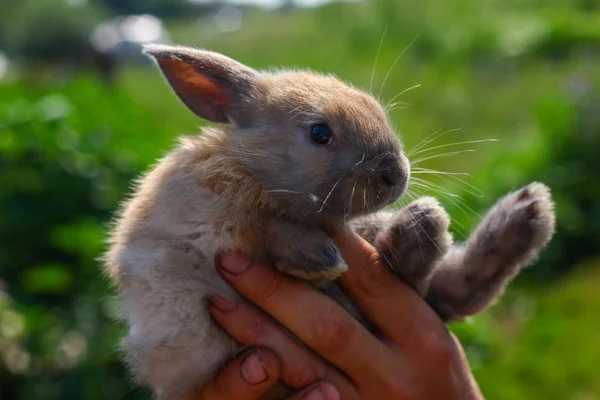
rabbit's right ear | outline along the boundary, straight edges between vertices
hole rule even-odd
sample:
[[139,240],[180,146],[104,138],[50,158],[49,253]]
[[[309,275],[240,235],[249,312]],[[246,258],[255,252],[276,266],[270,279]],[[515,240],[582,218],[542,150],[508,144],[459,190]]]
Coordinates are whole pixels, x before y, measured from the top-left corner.
[[255,89],[258,73],[254,70],[225,56],[217,53],[181,47],[158,45],[149,45],[144,48],[144,52],[155,58],[170,85],[178,96],[192,112],[204,119],[215,122],[226,123],[236,123],[236,115],[252,96]]

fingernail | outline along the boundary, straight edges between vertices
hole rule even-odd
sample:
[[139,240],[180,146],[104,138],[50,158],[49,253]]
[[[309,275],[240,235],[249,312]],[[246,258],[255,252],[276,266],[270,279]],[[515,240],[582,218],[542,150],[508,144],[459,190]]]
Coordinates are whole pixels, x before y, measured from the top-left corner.
[[217,295],[216,295],[210,298],[210,304],[215,308],[223,312],[228,312],[236,308],[237,304],[231,302],[225,298]]
[[221,268],[230,273],[234,275],[238,275],[246,271],[251,265],[251,261],[246,257],[242,254],[238,252],[232,252],[234,253],[229,253],[222,258],[220,264]]
[[265,381],[269,378],[264,363],[257,352],[251,352],[246,358],[243,362],[241,368],[241,374],[243,379],[248,383],[252,385],[256,385],[261,383]]
[[320,386],[325,400],[341,400],[341,396],[339,392],[335,386],[327,382],[323,382]]
[[337,389],[331,384],[326,382],[321,382],[317,388],[309,392],[302,400],[340,400],[341,398],[339,393]]
[[309,392],[304,398],[303,396],[303,400],[324,400],[323,394],[319,387],[318,388],[314,390]]

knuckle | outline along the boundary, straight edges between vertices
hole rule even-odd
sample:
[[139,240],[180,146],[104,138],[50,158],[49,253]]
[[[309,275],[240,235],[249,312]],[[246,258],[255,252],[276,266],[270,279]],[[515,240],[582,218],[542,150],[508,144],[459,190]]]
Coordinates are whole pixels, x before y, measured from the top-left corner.
[[303,388],[323,378],[325,373],[324,368],[314,364],[312,365],[306,365],[299,367],[285,375],[283,378],[287,385],[295,389]]
[[214,399],[227,399],[232,398],[233,393],[232,392],[232,387],[231,382],[227,382],[224,380],[222,380],[215,384],[213,395],[214,395]]
[[411,399],[415,398],[413,393],[414,391],[404,382],[396,377],[396,378],[387,379],[386,386],[387,391],[392,399]]
[[456,354],[456,345],[449,335],[433,334],[423,338],[423,342],[422,345],[428,357],[435,365],[442,366],[450,365]]
[[262,300],[267,302],[273,300],[277,298],[281,292],[284,284],[284,278],[279,274],[274,271],[268,271],[270,272],[260,283],[256,288],[254,292],[256,297]]
[[369,259],[369,262],[364,269],[362,275],[359,280],[359,285],[363,293],[371,297],[377,298],[390,292],[395,282],[386,264],[382,261],[380,256],[376,254]]
[[356,333],[357,326],[352,319],[346,317],[341,313],[337,313],[334,309],[315,323],[313,343],[319,348],[319,352],[328,353],[337,353],[346,348]]
[[270,328],[270,323],[264,316],[256,315],[248,320],[246,325],[240,338],[239,338],[243,343],[251,345],[254,344],[258,344],[264,341],[263,339],[267,336]]
[[217,379],[210,382],[205,386],[201,390],[201,391],[194,396],[192,400],[207,400],[228,399],[232,398],[231,394],[232,395],[231,391],[233,386],[229,380],[225,379],[221,375]]

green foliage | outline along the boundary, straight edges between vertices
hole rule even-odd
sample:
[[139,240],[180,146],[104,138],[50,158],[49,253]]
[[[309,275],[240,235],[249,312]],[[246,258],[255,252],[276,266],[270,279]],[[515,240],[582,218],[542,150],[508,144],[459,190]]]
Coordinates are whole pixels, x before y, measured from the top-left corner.
[[90,62],[92,57],[88,39],[93,28],[105,14],[102,9],[80,6],[74,7],[64,0],[3,0],[0,4],[0,48],[21,61],[27,61],[47,64],[51,62],[74,63]]
[[[541,101],[536,112],[536,125],[524,145],[515,150],[514,143],[505,143],[496,159],[490,163],[490,167],[478,174],[474,183],[490,198],[496,197],[529,181],[539,180],[551,186],[556,203],[558,231],[549,249],[544,252],[540,263],[544,267],[528,270],[525,275],[530,281],[539,282],[555,278],[573,267],[575,262],[598,256],[597,239],[600,235],[600,193],[597,152],[600,147],[600,125],[597,117],[600,106],[599,90],[589,86],[579,93],[579,89],[568,90],[563,97],[547,97]],[[476,208],[482,208],[483,201],[474,196],[472,191],[464,196],[467,203]],[[459,211],[460,204],[454,204],[454,213]],[[507,165],[512,171],[506,171]]]
[[[8,317],[6,338],[0,336],[0,353],[4,356],[0,376],[5,378],[8,372],[15,374],[8,382],[0,382],[6,398],[82,398],[79,393],[88,393],[87,398],[121,398],[125,396],[126,379],[113,384],[104,384],[126,375],[117,357],[117,344],[122,333],[122,327],[108,320],[115,315],[114,305],[96,260],[103,250],[106,225],[115,206],[127,189],[128,183],[142,166],[113,135],[130,135],[144,132],[160,138],[159,126],[144,122],[146,111],[136,107],[129,97],[101,86],[96,82],[81,78],[64,87],[49,87],[39,90],[20,85],[5,85],[0,93],[0,179],[2,186],[0,193],[0,252],[2,256],[2,278],[7,279],[8,291],[17,302],[4,301],[4,317]],[[136,124],[112,123],[108,110],[122,108],[118,118],[128,118]],[[104,118],[93,115],[98,111]],[[35,385],[25,384],[34,379]]]
[[[296,65],[332,72],[368,90],[374,68],[373,91],[387,101],[406,88],[423,85],[399,96],[395,101],[412,103],[391,113],[409,152],[435,132],[446,132],[415,152],[411,158],[421,167],[444,172],[470,173],[473,177],[432,173],[413,174],[429,183],[411,186],[410,195],[436,194],[449,208],[458,240],[466,233],[497,197],[537,179],[550,185],[557,203],[558,233],[538,264],[513,286],[501,304],[470,322],[452,326],[463,343],[487,399],[530,399],[600,398],[600,388],[593,369],[600,363],[598,340],[598,262],[597,240],[600,235],[600,167],[596,154],[600,146],[600,73],[598,69],[600,9],[595,2],[554,0],[456,1],[382,0],[281,13],[248,11],[241,31],[216,36],[198,34],[198,25],[180,20],[167,21],[175,41],[219,50],[258,68],[274,65]],[[0,398],[21,400],[147,398],[147,392],[134,388],[118,358],[118,342],[123,332],[114,298],[98,262],[111,216],[132,180],[173,144],[175,136],[196,132],[198,121],[175,99],[154,69],[125,69],[112,87],[84,73],[48,81],[40,69],[0,85]],[[21,45],[29,41],[50,48],[62,45],[51,26],[78,27],[88,24],[61,0],[42,1],[0,1],[0,46],[19,54],[51,61],[50,53]],[[499,143],[456,143],[491,138],[499,139]],[[27,18],[36,14],[35,25],[26,25]],[[46,33],[31,36],[36,26]],[[386,26],[387,30],[377,58],[379,44]],[[477,196],[475,186],[486,195]]]
[[119,14],[145,14],[145,13],[167,17],[184,17],[188,13],[196,8],[193,3],[186,0],[95,0],[97,3],[102,4]]
[[[596,263],[584,266],[581,273],[544,287],[530,288],[525,291],[514,290],[503,299],[503,305],[494,309],[489,315],[484,316],[474,324],[457,327],[456,332],[464,342],[467,337],[471,343],[471,336],[465,335],[465,330],[486,330],[482,334],[483,340],[478,341],[479,349],[467,348],[475,376],[486,398],[504,400],[536,398],[552,400],[575,399],[600,399],[600,382],[597,378],[596,367],[600,361],[600,348],[598,344],[598,333],[600,329],[600,294],[597,289],[600,279],[600,265]],[[485,347],[480,347],[485,342]]]

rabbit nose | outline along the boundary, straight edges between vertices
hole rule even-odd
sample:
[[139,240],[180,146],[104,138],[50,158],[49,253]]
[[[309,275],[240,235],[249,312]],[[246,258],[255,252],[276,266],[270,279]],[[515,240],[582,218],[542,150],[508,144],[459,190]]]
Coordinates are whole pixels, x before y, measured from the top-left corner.
[[391,186],[396,186],[402,184],[404,184],[407,179],[407,174],[399,156],[391,154],[383,158],[380,163],[380,173],[381,179],[386,185]]

